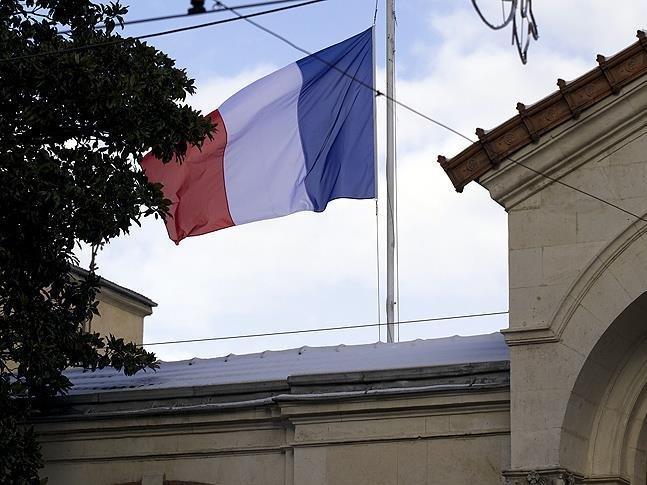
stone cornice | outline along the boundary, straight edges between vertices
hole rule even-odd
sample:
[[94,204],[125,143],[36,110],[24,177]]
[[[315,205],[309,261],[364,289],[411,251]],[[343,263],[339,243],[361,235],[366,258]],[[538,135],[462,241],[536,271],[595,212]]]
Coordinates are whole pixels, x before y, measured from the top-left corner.
[[[316,414],[322,414],[324,409],[331,406],[336,414],[344,406],[366,409],[371,408],[370,402],[384,403],[388,401],[429,399],[442,402],[445,407],[461,407],[467,402],[479,402],[489,393],[509,395],[509,361],[499,361],[436,367],[310,376],[300,376],[292,383],[286,381],[260,382],[214,386],[202,386],[193,388],[134,390],[69,396],[58,399],[47,416],[34,417],[34,422],[43,423],[65,422],[68,427],[72,421],[86,421],[157,416],[202,415],[237,412],[252,409],[266,409],[271,414],[280,409],[280,415],[310,414],[309,409],[317,409]],[[504,397],[503,402],[508,406],[508,397]],[[383,404],[376,404],[376,411]]]
[[647,32],[637,31],[638,41],[610,58],[598,55],[598,67],[571,82],[558,79],[559,90],[531,106],[518,103],[517,107],[519,114],[489,132],[481,129],[476,130],[479,140],[451,159],[439,155],[438,160],[452,182],[457,191],[461,192],[468,183],[481,177],[499,165],[507,157],[538,141],[545,134],[570,120],[578,119],[581,113],[603,100],[619,93],[621,88],[647,74]]
[[515,163],[509,160],[504,161],[500,168],[486,173],[478,182],[488,190],[492,198],[508,210],[583,165],[588,164],[592,165],[602,160],[612,152],[641,137],[647,132],[647,113],[644,108],[647,103],[647,76],[624,88],[622,96],[609,98],[599,103],[592,109],[586,112],[579,121],[572,120],[555,129],[552,133],[538,144],[525,147],[515,155]]

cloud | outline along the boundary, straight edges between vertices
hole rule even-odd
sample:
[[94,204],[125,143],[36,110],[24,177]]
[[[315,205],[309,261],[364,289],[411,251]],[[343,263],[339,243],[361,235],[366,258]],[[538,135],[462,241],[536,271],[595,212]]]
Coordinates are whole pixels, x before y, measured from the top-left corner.
[[205,113],[209,113],[231,96],[245,86],[276,70],[277,66],[265,63],[248,69],[246,69],[234,76],[227,77],[221,76],[212,76],[197,85],[198,88],[195,94],[187,99],[188,104]]
[[[384,301],[384,280],[378,300],[376,293],[376,225],[374,201],[334,201],[323,214],[302,213],[283,218],[246,225],[183,241],[178,247],[170,243],[160,222],[148,221],[129,236],[113,241],[100,256],[101,271],[109,278],[138,290],[160,303],[146,324],[145,341],[156,341],[374,322]],[[400,47],[403,65],[416,65],[415,73],[405,68],[397,83],[397,99],[473,137],[475,127],[493,128],[514,114],[517,100],[530,104],[554,91],[557,77],[573,78],[594,67],[593,51],[613,52],[634,41],[635,18],[647,18],[644,2],[628,2],[629,7],[593,0],[566,2],[554,0],[534,3],[542,37],[530,47],[529,64],[522,66],[509,42],[509,30],[498,34],[487,29],[469,7],[452,5],[447,11],[431,11],[424,1],[417,10],[427,9],[428,22],[411,46]],[[507,214],[478,184],[471,184],[459,196],[435,161],[438,154],[456,155],[468,142],[398,107],[400,318],[406,319],[507,309]],[[352,331],[306,334],[265,339],[247,339],[154,348],[164,360],[298,346],[377,341],[377,328]],[[208,112],[243,86],[276,68],[265,62],[231,77],[211,77],[198,83],[198,93],[189,102]],[[487,332],[506,326],[505,317],[475,320],[401,326],[401,339]],[[381,273],[384,278],[384,223],[380,221]],[[379,134],[383,133],[383,104],[379,110]],[[380,215],[384,215],[384,187],[381,183]],[[383,139],[380,135],[379,152],[384,153]],[[379,70],[381,85],[385,75]]]

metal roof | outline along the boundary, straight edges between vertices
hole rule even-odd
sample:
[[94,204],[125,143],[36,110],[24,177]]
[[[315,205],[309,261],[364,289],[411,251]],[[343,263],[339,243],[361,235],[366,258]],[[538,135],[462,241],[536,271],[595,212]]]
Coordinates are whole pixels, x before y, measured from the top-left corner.
[[307,375],[315,380],[317,375],[413,369],[448,366],[462,364],[509,361],[509,350],[501,333],[497,333],[463,337],[459,336],[388,344],[384,343],[319,347],[304,347],[286,350],[265,352],[243,355],[233,355],[204,359],[197,358],[172,362],[162,362],[157,372],[147,371],[128,377],[112,369],[105,369],[94,372],[84,372],[80,369],[71,369],[65,373],[74,385],[69,394],[73,396],[119,392],[155,390],[285,381]]

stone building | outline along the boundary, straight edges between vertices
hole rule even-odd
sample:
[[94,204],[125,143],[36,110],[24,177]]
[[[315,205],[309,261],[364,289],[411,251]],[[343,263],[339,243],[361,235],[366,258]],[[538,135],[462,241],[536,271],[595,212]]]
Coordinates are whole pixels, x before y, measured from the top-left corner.
[[[132,290],[119,285],[105,278],[101,278],[99,294],[97,298],[99,303],[98,308],[100,315],[93,318],[90,324],[90,330],[105,336],[112,334],[122,338],[128,342],[143,343],[144,318],[152,314],[153,308],[158,305],[148,298]],[[71,272],[78,278],[83,278],[87,275],[87,271],[75,266]]]
[[488,133],[478,129],[479,141],[455,157],[439,160],[458,191],[471,181],[478,181],[509,214],[510,324],[501,334],[388,344],[302,349],[163,364],[161,370],[127,379],[110,370],[88,375],[70,371],[76,388],[51,415],[36,422],[47,464],[43,472],[51,484],[73,483],[162,485],[183,483],[308,485],[443,484],[567,485],[576,484],[647,484],[647,83],[647,36],[639,31],[638,42],[610,58],[598,57],[598,67],[571,82],[558,81],[559,90],[531,106],[518,105],[519,114]]

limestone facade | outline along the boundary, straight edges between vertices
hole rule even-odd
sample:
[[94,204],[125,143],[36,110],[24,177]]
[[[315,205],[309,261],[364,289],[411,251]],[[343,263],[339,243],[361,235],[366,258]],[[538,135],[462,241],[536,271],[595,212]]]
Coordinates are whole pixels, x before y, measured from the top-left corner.
[[167,484],[186,483],[270,485],[381,484],[500,483],[501,471],[509,466],[509,407],[508,362],[488,362],[480,364],[293,377],[287,382],[252,383],[189,388],[93,393],[68,397],[60,411],[38,421],[37,427],[46,461],[42,476],[48,478],[48,484]]
[[[567,122],[536,144],[527,146],[479,181],[509,213],[509,277],[510,324],[504,332],[511,351],[511,469],[503,474],[511,485],[532,473],[536,483],[645,484],[647,475],[647,429],[644,424],[647,412],[647,227],[647,81],[644,76],[582,114],[578,119]],[[573,188],[588,192],[614,205],[607,204]]]

